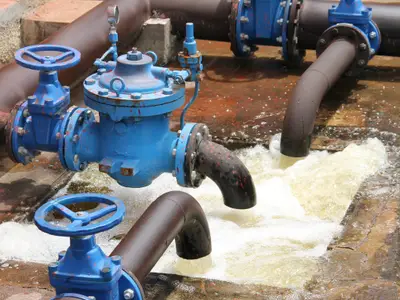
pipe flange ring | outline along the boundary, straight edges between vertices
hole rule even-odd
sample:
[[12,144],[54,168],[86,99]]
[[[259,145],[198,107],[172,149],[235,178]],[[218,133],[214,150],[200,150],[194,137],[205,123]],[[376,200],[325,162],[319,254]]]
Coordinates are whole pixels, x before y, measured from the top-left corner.
[[354,43],[357,47],[356,57],[353,63],[346,74],[349,75],[354,75],[358,71],[362,69],[367,65],[370,58],[370,50],[371,52],[370,44],[368,38],[360,29],[355,26],[351,24],[344,23],[340,23],[329,28],[322,34],[317,43],[316,52],[318,57],[328,48],[331,43],[338,39],[346,39]]
[[253,55],[254,51],[256,51],[257,47],[253,45],[248,45],[242,41],[241,37],[242,31],[242,26],[240,18],[242,17],[247,18],[245,15],[245,11],[247,8],[244,4],[244,0],[233,0],[232,3],[231,12],[228,19],[229,25],[229,37],[231,44],[231,50],[236,57],[249,57]]
[[20,158],[15,149],[18,149],[18,141],[16,144],[15,138],[16,136],[15,131],[16,127],[24,125],[26,121],[23,116],[22,111],[27,108],[27,101],[21,101],[16,104],[13,108],[10,113],[10,117],[5,127],[5,139],[6,149],[9,157],[13,162],[17,163],[24,162]]
[[64,141],[63,153],[64,155],[64,162],[68,169],[74,171],[82,171],[86,169],[89,164],[85,161],[81,160],[78,154],[77,154],[82,146],[80,139],[82,132],[86,131],[91,124],[95,122],[95,118],[91,110],[83,108],[79,108],[75,110],[69,115],[68,120],[67,126],[64,128],[62,133]]
[[188,142],[186,149],[186,154],[185,158],[184,167],[185,181],[189,187],[194,187],[196,188],[200,186],[202,182],[205,178],[205,176],[195,171],[199,146],[202,141],[209,140],[209,130],[207,126],[203,124],[196,124],[196,126],[192,129],[191,136]]
[[298,22],[300,11],[301,4],[300,1],[302,0],[293,0],[292,3],[289,18],[288,28],[287,49],[287,57],[286,62],[292,67],[299,67],[302,63],[304,59],[306,53],[304,49],[298,49]]

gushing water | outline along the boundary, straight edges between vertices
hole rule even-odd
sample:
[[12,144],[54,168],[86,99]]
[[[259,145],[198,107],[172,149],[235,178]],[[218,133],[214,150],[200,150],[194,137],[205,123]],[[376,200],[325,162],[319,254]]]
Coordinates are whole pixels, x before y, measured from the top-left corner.
[[[173,190],[181,190],[192,194],[201,204],[208,218],[212,236],[213,250],[211,256],[195,261],[185,261],[176,256],[174,242],[152,271],[218,279],[243,283],[262,283],[275,286],[292,287],[301,287],[316,271],[318,258],[324,254],[330,241],[341,232],[340,222],[363,180],[377,171],[385,165],[387,160],[385,148],[378,139],[369,139],[362,146],[351,145],[341,152],[330,154],[326,152],[313,152],[306,158],[289,164],[281,168],[282,163],[277,144],[279,137],[271,142],[271,152],[259,146],[237,152],[249,169],[257,186],[258,205],[250,210],[240,211],[224,207],[220,191],[212,181],[206,180],[200,188],[194,190],[180,188],[170,174],[164,174],[149,187],[140,189],[130,189],[121,187],[108,177],[96,171],[97,166],[93,166],[83,173],[74,175],[73,181],[83,180],[95,186],[105,186],[111,189],[113,195],[124,200],[127,207],[127,217],[119,227],[97,236],[97,240],[108,255],[118,242],[114,237],[126,232],[152,202],[163,193]],[[50,236],[41,232],[32,224],[19,224],[10,222],[0,225],[0,259],[13,259],[47,263],[56,259],[58,252],[67,248],[69,243],[68,239]],[[65,189],[60,191],[59,195],[65,194]]]

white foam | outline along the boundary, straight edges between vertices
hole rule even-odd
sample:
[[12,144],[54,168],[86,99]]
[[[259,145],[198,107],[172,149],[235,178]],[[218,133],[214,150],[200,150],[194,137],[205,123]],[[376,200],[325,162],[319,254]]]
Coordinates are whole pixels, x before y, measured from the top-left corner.
[[[316,269],[316,259],[325,253],[327,245],[341,230],[340,222],[360,185],[365,178],[374,173],[386,163],[386,152],[382,143],[376,139],[370,139],[360,146],[352,145],[341,152],[330,155],[326,152],[313,152],[306,158],[285,169],[279,169],[278,139],[275,139],[273,154],[260,146],[238,152],[239,157],[243,160],[251,172],[257,188],[258,202],[257,207],[244,211],[238,211],[225,207],[218,187],[211,180],[206,180],[199,189],[185,189],[178,186],[170,174],[163,174],[150,187],[138,189],[123,188],[102,174],[98,173],[95,166],[81,174],[76,174],[72,180],[85,180],[108,186],[113,190],[112,194],[124,200],[127,207],[127,217],[121,225],[111,231],[98,235],[97,240],[108,255],[118,242],[110,239],[113,235],[126,232],[150,204],[160,195],[170,190],[181,190],[192,194],[201,204],[207,215],[212,235],[213,251],[210,257],[196,261],[184,261],[176,256],[174,242],[155,267],[154,271],[204,277],[246,283],[262,283],[277,286],[301,286],[312,276]],[[42,233],[32,224],[3,223],[0,227],[0,259],[13,259],[48,263],[56,259],[57,253],[68,246],[68,239],[55,237]],[[65,193],[65,188],[59,194]]]

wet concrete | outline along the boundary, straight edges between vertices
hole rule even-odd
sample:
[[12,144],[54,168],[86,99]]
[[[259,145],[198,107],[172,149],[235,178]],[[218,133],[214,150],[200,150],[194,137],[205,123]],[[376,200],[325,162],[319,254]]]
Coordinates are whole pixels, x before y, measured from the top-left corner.
[[[341,150],[352,142],[360,142],[368,137],[379,137],[389,149],[391,166],[388,170],[375,176],[364,183],[353,202],[344,221],[345,230],[340,238],[332,242],[326,254],[321,260],[319,271],[302,292],[263,286],[241,286],[223,282],[184,278],[178,276],[154,274],[150,275],[145,286],[148,299],[399,299],[399,214],[399,156],[396,152],[400,146],[400,104],[397,91],[400,87],[400,59],[377,57],[360,77],[360,80],[342,79],[326,97],[319,112],[314,133],[313,149]],[[214,139],[232,148],[258,143],[267,144],[271,135],[280,132],[289,95],[298,78],[315,57],[310,53],[307,57],[305,66],[299,70],[289,70],[283,65],[277,48],[263,47],[257,55],[257,59],[245,60],[231,58],[228,44],[200,41],[199,48],[205,56],[205,74],[199,98],[187,114],[187,121],[204,122],[209,126]],[[68,180],[70,173],[61,169],[56,155],[50,154],[42,156],[30,166],[14,166],[0,150],[0,222],[12,219],[20,220],[29,216],[40,203],[49,197]],[[25,293],[48,295],[49,289],[46,266],[17,262],[2,262],[9,266],[0,269],[0,298]],[[82,89],[75,90],[74,103],[82,102]],[[172,128],[176,130],[180,111],[173,114]],[[193,92],[189,89],[188,96]],[[7,288],[12,285],[14,290]]]

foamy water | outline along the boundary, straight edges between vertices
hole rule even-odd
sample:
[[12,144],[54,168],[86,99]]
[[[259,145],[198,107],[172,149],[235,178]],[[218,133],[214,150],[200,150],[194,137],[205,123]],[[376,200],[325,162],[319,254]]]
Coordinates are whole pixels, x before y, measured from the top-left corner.
[[[257,188],[258,202],[257,207],[244,211],[234,210],[224,206],[220,191],[212,181],[206,180],[199,189],[185,189],[178,186],[171,175],[165,174],[159,177],[150,187],[139,189],[130,189],[121,187],[105,175],[97,172],[97,166],[93,166],[83,173],[74,175],[73,181],[84,180],[96,185],[109,186],[114,192],[111,194],[124,200],[127,207],[127,217],[121,225],[108,232],[98,235],[97,241],[108,255],[119,241],[111,239],[115,235],[126,232],[152,202],[163,193],[173,190],[180,190],[190,193],[200,202],[207,216],[212,236],[213,251],[210,257],[196,261],[184,261],[176,256],[174,243],[170,246],[153,271],[203,277],[243,283],[262,283],[275,286],[292,287],[301,287],[316,271],[318,258],[324,254],[330,241],[341,232],[340,222],[363,180],[384,166],[388,160],[384,145],[378,139],[370,139],[360,146],[351,145],[341,152],[330,154],[326,152],[313,152],[306,158],[285,169],[279,168],[281,158],[276,146],[279,140],[275,139],[271,145],[271,152],[260,146],[239,151],[239,155],[251,172]],[[46,263],[56,260],[58,252],[67,248],[69,244],[68,238],[55,237],[42,233],[33,224],[19,224],[10,222],[0,225],[0,259],[12,259]],[[65,189],[59,192],[59,196],[65,194]]]

